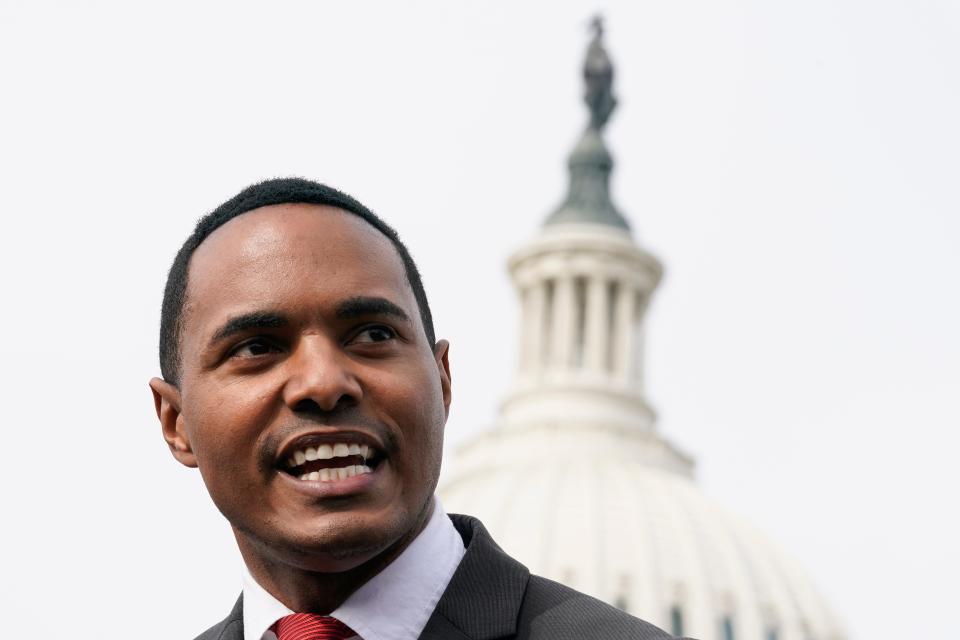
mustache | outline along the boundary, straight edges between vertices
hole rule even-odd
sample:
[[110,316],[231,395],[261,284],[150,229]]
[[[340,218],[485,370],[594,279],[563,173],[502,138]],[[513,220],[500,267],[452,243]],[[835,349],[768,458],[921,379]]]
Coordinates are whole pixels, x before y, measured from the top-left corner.
[[382,422],[367,415],[356,405],[339,404],[330,410],[323,410],[318,406],[302,411],[297,411],[295,417],[267,434],[260,451],[259,462],[262,472],[273,469],[283,443],[302,434],[306,434],[320,426],[330,428],[339,428],[349,431],[363,431],[372,435],[381,443],[385,454],[390,455],[398,448],[396,433]]

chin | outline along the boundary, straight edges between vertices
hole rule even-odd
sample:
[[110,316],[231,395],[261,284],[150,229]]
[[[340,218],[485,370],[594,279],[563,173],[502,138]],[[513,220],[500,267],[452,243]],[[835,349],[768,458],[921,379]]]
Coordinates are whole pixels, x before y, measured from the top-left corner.
[[287,530],[284,534],[274,535],[272,540],[265,542],[272,555],[279,555],[281,561],[307,571],[334,573],[347,571],[386,555],[415,524],[405,528],[399,519],[385,522],[370,518],[357,517],[351,514],[324,516],[323,521],[305,528],[301,522]]

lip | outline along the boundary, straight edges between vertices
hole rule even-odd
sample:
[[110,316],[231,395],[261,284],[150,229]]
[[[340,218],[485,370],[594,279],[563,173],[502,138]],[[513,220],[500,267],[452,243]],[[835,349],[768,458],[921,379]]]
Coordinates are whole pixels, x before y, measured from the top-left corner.
[[[364,431],[340,428],[324,430],[314,430],[296,435],[282,445],[275,461],[275,465],[282,468],[295,451],[322,444],[334,444],[338,443],[366,445],[374,449],[381,455],[385,455],[385,448],[378,438]],[[349,478],[339,482],[346,482]]]
[[[348,496],[364,492],[371,488],[382,476],[389,461],[384,460],[369,473],[332,481],[303,481],[289,474],[278,471],[276,475],[280,478],[280,482],[296,491],[314,498],[332,498]],[[338,442],[347,442],[343,439]]]

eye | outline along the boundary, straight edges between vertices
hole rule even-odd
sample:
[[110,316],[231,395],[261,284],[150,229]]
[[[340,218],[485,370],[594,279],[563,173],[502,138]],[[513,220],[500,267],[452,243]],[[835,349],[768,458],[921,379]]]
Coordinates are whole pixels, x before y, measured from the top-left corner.
[[397,334],[392,328],[382,325],[373,325],[365,328],[356,335],[350,342],[353,344],[366,344],[382,342],[396,338]]
[[230,353],[230,357],[249,358],[254,358],[277,352],[278,348],[270,342],[262,338],[255,338],[246,341],[234,348]]

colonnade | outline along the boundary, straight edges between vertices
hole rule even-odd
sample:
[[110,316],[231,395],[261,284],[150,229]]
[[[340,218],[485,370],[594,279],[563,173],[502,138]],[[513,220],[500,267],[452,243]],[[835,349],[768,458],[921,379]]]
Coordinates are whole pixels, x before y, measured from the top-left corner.
[[535,375],[550,371],[583,371],[602,374],[624,383],[636,382],[640,376],[639,353],[641,349],[643,316],[645,295],[635,284],[625,279],[607,275],[571,273],[541,278],[520,288],[522,314],[520,371],[522,375]]

